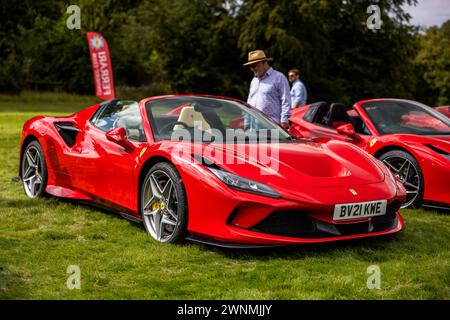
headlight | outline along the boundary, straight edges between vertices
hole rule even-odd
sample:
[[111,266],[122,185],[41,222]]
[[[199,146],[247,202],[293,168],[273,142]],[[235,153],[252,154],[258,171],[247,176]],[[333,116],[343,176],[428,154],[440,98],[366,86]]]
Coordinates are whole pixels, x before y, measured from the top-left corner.
[[244,178],[223,170],[215,168],[207,167],[212,173],[228,186],[235,189],[246,192],[253,193],[270,197],[275,198],[280,198],[279,194],[267,185]]

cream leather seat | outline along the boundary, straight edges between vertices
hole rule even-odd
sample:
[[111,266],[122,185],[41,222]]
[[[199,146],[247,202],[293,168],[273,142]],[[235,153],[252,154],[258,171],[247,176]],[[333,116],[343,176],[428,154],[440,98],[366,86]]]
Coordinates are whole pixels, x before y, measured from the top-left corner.
[[[179,116],[178,121],[184,123],[188,126],[203,131],[211,132],[211,127],[205,119],[202,114],[202,113],[194,110],[194,107],[184,107],[181,111]],[[185,126],[178,124],[174,126],[173,130],[179,130],[185,128],[183,127]]]
[[130,115],[132,114],[119,118],[115,126],[116,128],[121,127],[127,130],[127,138],[129,139],[136,140],[140,141],[143,135],[143,127],[141,118],[140,116]]

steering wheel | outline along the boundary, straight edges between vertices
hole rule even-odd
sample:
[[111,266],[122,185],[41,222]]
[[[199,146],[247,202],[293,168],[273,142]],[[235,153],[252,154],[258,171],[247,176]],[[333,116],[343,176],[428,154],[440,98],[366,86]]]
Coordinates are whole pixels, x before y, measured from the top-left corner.
[[175,126],[176,125],[181,125],[185,128],[187,129],[190,128],[186,123],[179,121],[175,121],[177,122],[167,124],[163,126],[160,130],[160,134],[164,134],[169,133],[169,131],[168,129]]

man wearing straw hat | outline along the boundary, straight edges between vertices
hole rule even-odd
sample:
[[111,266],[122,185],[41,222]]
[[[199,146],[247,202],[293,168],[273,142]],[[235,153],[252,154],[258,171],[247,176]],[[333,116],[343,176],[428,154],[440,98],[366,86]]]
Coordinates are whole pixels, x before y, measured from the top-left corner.
[[[288,119],[290,115],[291,104],[290,89],[288,81],[284,74],[273,69],[268,63],[273,58],[268,58],[262,50],[250,51],[248,57],[248,62],[243,65],[248,66],[255,75],[251,82],[247,103],[255,107],[280,124],[287,130],[289,127]],[[249,123],[248,119],[244,119],[244,129],[257,129],[257,124]]]

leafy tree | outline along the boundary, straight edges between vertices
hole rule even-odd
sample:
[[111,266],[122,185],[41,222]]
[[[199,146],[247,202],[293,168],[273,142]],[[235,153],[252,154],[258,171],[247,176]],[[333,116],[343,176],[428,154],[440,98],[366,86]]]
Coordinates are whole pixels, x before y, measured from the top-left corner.
[[413,63],[410,57],[415,55],[414,34],[416,29],[407,25],[409,17],[402,9],[402,5],[406,3],[412,4],[416,1],[402,1],[382,0],[375,2],[381,7],[383,24],[380,30],[374,32],[366,27],[366,22],[369,16],[366,11],[371,2],[352,0],[335,1],[315,0],[287,0],[279,1],[264,0],[244,2],[242,12],[246,17],[239,41],[242,52],[257,48],[264,48],[276,59],[275,66],[285,73],[290,68],[297,67],[301,70],[302,76],[308,89],[312,100],[339,100],[343,102],[349,102],[364,98],[379,96],[409,96],[415,85],[411,83]]
[[[415,4],[416,0],[380,0],[374,1],[352,0],[172,0],[80,0],[76,3],[81,7],[81,30],[66,29],[67,4],[54,0],[12,2],[0,0],[0,91],[16,92],[35,83],[50,83],[63,90],[74,92],[94,93],[86,31],[96,31],[102,33],[109,43],[112,59],[115,83],[117,88],[138,87],[140,96],[179,92],[193,92],[226,95],[246,99],[252,73],[242,66],[249,50],[262,49],[275,58],[274,67],[283,72],[297,66],[308,89],[310,101],[322,100],[348,102],[372,97],[396,97],[411,98],[430,103],[435,102],[438,97],[441,104],[448,103],[449,91],[449,67],[448,22],[441,29],[432,28],[423,36],[418,35],[416,28],[408,24],[409,17],[402,8],[405,4]],[[381,9],[383,25],[374,33],[365,26],[369,14],[365,11],[370,4],[378,4]],[[126,95],[131,91],[118,90]]]
[[14,2],[7,0],[0,0],[0,71],[0,91],[9,92],[18,92],[25,86],[26,72],[23,68],[25,57],[19,46],[22,40],[21,35],[22,30],[31,29],[35,22],[35,16],[44,15],[54,19],[59,16],[59,12],[60,4],[50,0],[44,0],[37,2],[30,0],[26,0],[19,2]]
[[[122,48],[126,48],[136,54],[132,59],[139,61],[139,66],[144,67],[132,72],[146,80],[157,80],[167,79],[176,92],[193,92],[216,93],[234,95],[242,94],[241,76],[245,70],[241,67],[240,52],[237,45],[237,39],[239,31],[239,23],[232,15],[232,10],[225,8],[225,1],[215,0],[196,0],[192,1],[178,0],[169,2],[156,0],[150,2],[144,1],[137,7],[126,14],[121,15],[122,35],[119,40]],[[134,63],[129,60],[128,65]]]
[[433,101],[440,105],[446,105],[450,104],[450,20],[449,20],[443,24],[441,28],[435,27],[431,27],[426,31],[426,35],[421,37],[421,49],[417,56],[417,62],[423,71],[424,79],[431,89],[435,90],[437,94],[437,101]]

